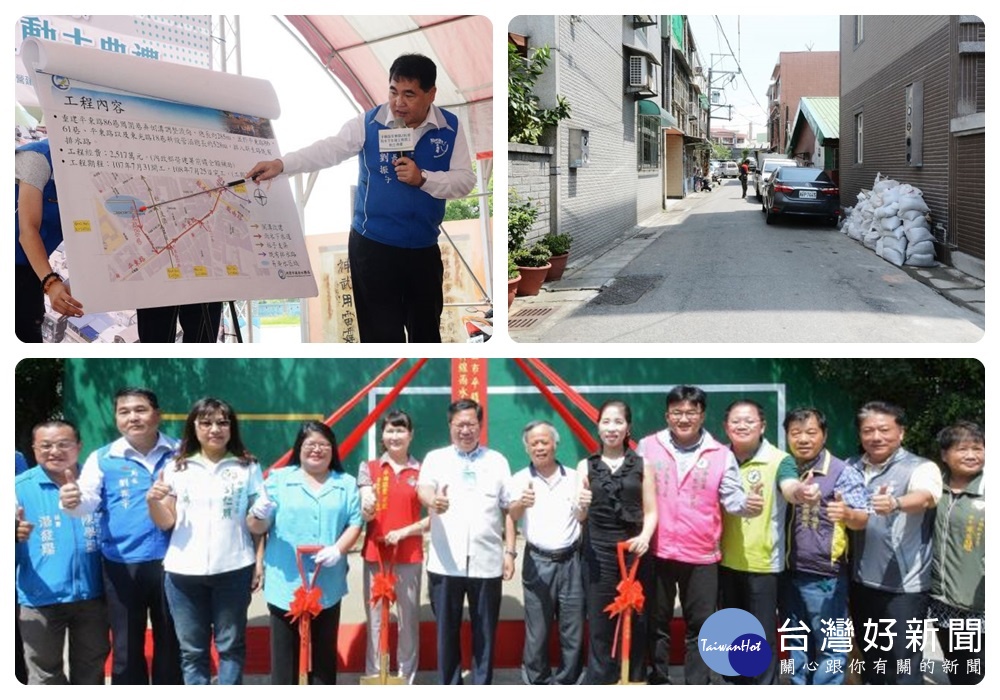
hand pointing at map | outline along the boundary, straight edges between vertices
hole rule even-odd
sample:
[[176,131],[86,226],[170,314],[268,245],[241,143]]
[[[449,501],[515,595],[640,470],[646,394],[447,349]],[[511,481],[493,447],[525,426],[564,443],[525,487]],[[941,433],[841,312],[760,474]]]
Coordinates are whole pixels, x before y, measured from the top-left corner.
[[262,180],[266,181],[272,179],[282,173],[284,169],[284,165],[281,159],[276,159],[268,161],[262,161],[253,166],[246,174],[246,178],[251,179],[258,184]]

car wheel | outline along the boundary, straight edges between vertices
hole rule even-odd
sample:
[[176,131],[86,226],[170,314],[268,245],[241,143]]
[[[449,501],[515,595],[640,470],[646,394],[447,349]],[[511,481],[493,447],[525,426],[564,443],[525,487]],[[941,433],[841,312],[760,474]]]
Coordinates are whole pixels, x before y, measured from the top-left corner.
[[777,215],[772,212],[769,209],[765,208],[765,218],[766,224],[771,225],[776,221]]
[[828,220],[828,224],[833,227],[837,227],[839,223],[839,218],[837,217],[829,217]]

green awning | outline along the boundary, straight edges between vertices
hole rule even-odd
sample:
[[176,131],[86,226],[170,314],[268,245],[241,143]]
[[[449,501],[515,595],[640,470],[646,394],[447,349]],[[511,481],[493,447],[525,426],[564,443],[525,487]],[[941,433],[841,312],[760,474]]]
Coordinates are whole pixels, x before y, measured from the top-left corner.
[[676,119],[668,112],[664,110],[656,103],[650,100],[638,100],[639,115],[656,116],[660,116],[661,127],[669,127],[676,128],[677,124]]

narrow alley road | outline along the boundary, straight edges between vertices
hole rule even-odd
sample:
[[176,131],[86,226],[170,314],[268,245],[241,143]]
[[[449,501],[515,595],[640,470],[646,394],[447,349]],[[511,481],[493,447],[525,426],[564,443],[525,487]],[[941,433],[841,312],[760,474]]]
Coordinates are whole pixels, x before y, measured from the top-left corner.
[[954,304],[822,221],[788,217],[768,226],[752,185],[744,201],[737,180],[727,180],[712,192],[686,199],[675,209],[656,218],[652,242],[613,276],[616,281],[600,294],[587,296],[577,292],[555,292],[515,302],[512,315],[526,304],[555,306],[546,321],[520,332],[512,323],[511,336],[520,342],[974,342],[983,336],[984,317]]

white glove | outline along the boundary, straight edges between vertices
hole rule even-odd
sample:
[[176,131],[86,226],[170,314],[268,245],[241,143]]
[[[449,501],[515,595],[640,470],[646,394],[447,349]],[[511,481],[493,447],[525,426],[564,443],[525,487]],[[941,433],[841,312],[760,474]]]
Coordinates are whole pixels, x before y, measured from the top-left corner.
[[265,498],[257,498],[252,506],[250,510],[251,515],[257,519],[263,521],[268,521],[275,511],[277,504],[272,500]]
[[333,567],[339,562],[342,557],[340,550],[335,544],[325,547],[315,554],[314,558],[315,564],[325,567]]

